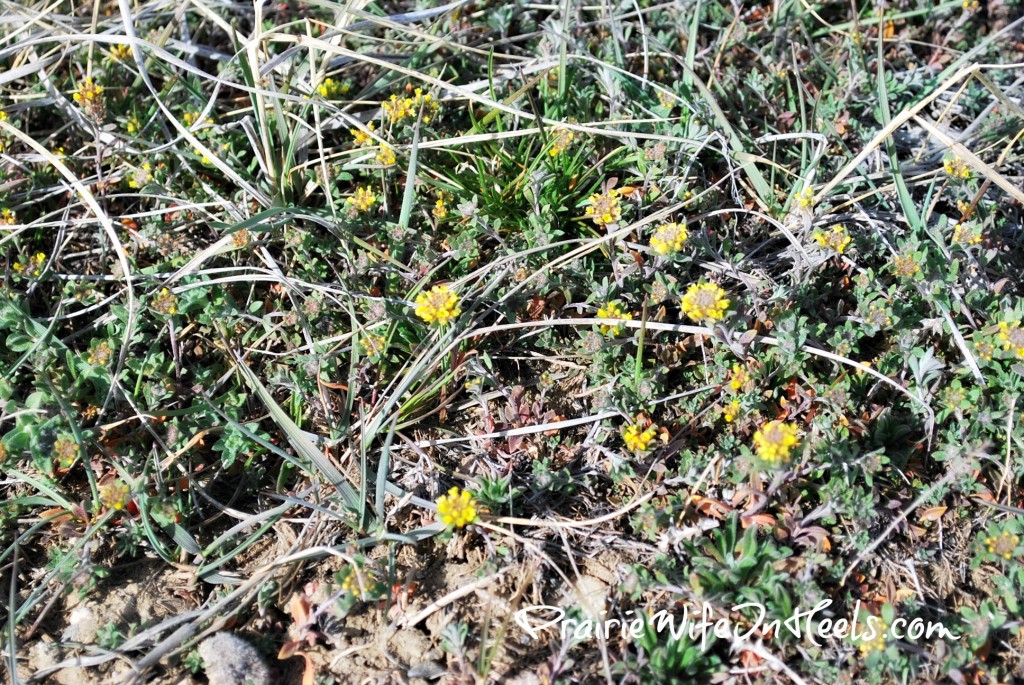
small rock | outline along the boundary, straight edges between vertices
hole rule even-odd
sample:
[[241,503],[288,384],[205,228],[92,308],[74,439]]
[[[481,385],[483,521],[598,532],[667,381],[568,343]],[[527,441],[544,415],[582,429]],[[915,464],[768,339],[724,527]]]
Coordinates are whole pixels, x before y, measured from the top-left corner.
[[68,624],[61,636],[61,641],[83,644],[92,644],[96,642],[99,625],[97,616],[92,607],[86,604],[79,604],[68,614]]
[[246,641],[230,633],[218,633],[208,638],[201,643],[198,650],[205,664],[207,677],[211,685],[271,685],[270,673],[258,651]]

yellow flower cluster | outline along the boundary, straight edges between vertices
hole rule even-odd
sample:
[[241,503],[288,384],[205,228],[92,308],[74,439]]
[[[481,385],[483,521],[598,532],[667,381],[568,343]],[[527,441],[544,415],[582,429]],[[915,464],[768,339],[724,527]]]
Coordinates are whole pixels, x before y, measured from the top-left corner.
[[364,354],[370,357],[377,357],[381,355],[386,351],[387,343],[385,336],[371,333],[367,333],[362,337],[361,344]]
[[717,284],[709,283],[691,285],[680,301],[683,313],[693,320],[711,323],[723,319],[730,303],[725,291]]
[[137,189],[144,187],[152,180],[152,166],[148,163],[144,163],[128,177],[128,184],[130,188]]
[[2,209],[4,210],[0,210],[0,225],[13,225],[17,223],[17,218],[15,213],[11,210],[7,208]]
[[34,255],[30,256],[25,263],[19,262],[14,263],[12,267],[16,274],[35,278],[41,275],[47,258],[44,253],[39,252]]
[[913,255],[898,255],[893,258],[892,265],[893,272],[898,276],[902,278],[912,278],[918,274],[921,268],[916,259]]
[[688,238],[688,231],[685,225],[673,222],[661,225],[657,228],[650,241],[650,245],[653,250],[660,255],[664,255],[680,251]]
[[[597,318],[608,319],[633,320],[632,314],[625,311],[617,301],[610,301],[604,306],[599,308],[597,312]],[[621,323],[608,325],[600,325],[599,328],[602,334],[614,336],[618,335],[622,329]]]
[[814,193],[811,187],[807,187],[797,193],[795,197],[799,206],[805,209],[813,209],[814,205]]
[[99,491],[100,502],[105,508],[120,511],[126,508],[131,499],[129,486],[120,480],[116,480],[100,486]]
[[886,644],[885,634],[888,628],[884,624],[876,623],[874,627],[875,635],[870,639],[861,639],[857,645],[862,657],[866,658],[873,652],[879,652],[884,651]]
[[448,214],[448,210],[444,197],[439,197],[436,201],[433,209],[432,214],[436,219],[441,220],[445,219]]
[[549,156],[556,157],[565,151],[575,138],[575,133],[570,130],[562,128],[557,128],[551,138],[551,146],[548,151]]
[[91,78],[87,78],[73,95],[74,101],[79,104],[88,115],[96,120],[102,119],[104,111],[103,95],[104,89],[101,85],[95,83]]
[[963,160],[955,156],[944,158],[943,165],[944,172],[949,176],[954,178],[967,179],[971,178],[971,170]]
[[735,363],[732,367],[731,372],[729,386],[732,391],[737,392],[743,389],[751,379],[749,374],[745,367]]
[[459,297],[455,293],[450,291],[446,285],[435,286],[428,292],[420,292],[415,301],[416,306],[415,311],[416,315],[426,323],[443,325],[455,319],[461,312]]
[[167,288],[163,288],[160,292],[154,299],[151,306],[159,313],[167,315],[173,315],[177,313],[177,300],[175,295]]
[[112,46],[109,53],[109,59],[113,62],[128,62],[131,56],[131,49],[129,45],[125,44],[117,44]]
[[1002,558],[1008,560],[1012,558],[1020,541],[1020,536],[1006,532],[1002,532],[999,536],[988,536],[985,541],[986,548],[988,553]]
[[437,502],[437,508],[440,521],[447,527],[461,528],[475,521],[477,517],[477,511],[476,504],[470,492],[461,490],[457,487],[452,487],[447,494],[440,497]]
[[[201,112],[196,111],[192,112],[185,112],[182,117],[182,119],[186,126],[191,127],[200,120]],[[203,123],[208,124],[212,124],[213,122],[212,118],[207,117]]]
[[396,164],[396,157],[393,149],[387,145],[382,145],[376,156],[376,162],[384,166],[390,166]]
[[346,83],[336,81],[331,78],[326,78],[317,88],[317,93],[322,97],[329,100],[337,98],[348,93],[351,87]]
[[604,193],[592,194],[589,199],[590,205],[586,210],[586,214],[599,226],[607,226],[618,222],[621,217],[621,193],[614,188]]
[[970,224],[962,223],[956,223],[953,228],[952,241],[956,244],[968,246],[972,246],[981,243],[983,238],[980,231]]
[[424,94],[421,88],[416,88],[413,97],[400,98],[393,93],[389,100],[382,102],[382,107],[387,117],[393,122],[397,123],[407,118],[413,118],[422,111],[422,123],[428,123],[437,115],[439,107],[437,101],[428,93]]
[[105,366],[112,357],[113,351],[110,345],[107,341],[103,341],[90,351],[87,357],[87,362],[92,365],[99,366]]
[[361,596],[362,594],[362,587],[369,585],[374,581],[373,575],[367,572],[362,572],[355,566],[349,566],[348,571],[341,583],[340,588],[343,592],[355,594]]
[[779,421],[770,421],[764,425],[755,434],[753,438],[755,452],[761,460],[773,465],[778,465],[789,461],[793,450],[799,442],[798,429],[795,425]]
[[349,207],[351,213],[356,214],[369,211],[376,202],[376,196],[370,188],[365,186],[361,186],[356,189],[354,194],[346,199],[346,203]]
[[1004,349],[1010,350],[1019,358],[1024,359],[1024,329],[1019,321],[1010,323],[1005,321],[999,323],[999,330],[998,337],[1003,343]]
[[739,400],[734,399],[723,408],[723,417],[726,422],[729,423],[733,422],[740,411],[740,404]]
[[77,458],[79,453],[79,446],[72,438],[58,438],[53,445],[53,454],[59,466],[64,469],[68,469],[73,465]]
[[839,254],[843,254],[846,248],[851,241],[851,237],[846,233],[845,227],[841,226],[837,226],[826,232],[817,231],[813,235],[814,239],[821,247],[832,250]]
[[640,424],[631,424],[624,429],[623,434],[623,440],[628,450],[635,452],[642,452],[646,450],[657,434],[657,427],[652,425],[643,430]]
[[353,137],[355,145],[361,147],[371,145],[375,139],[369,134],[376,130],[373,121],[367,123],[366,127],[367,131],[364,131],[358,128],[350,129],[350,132]]

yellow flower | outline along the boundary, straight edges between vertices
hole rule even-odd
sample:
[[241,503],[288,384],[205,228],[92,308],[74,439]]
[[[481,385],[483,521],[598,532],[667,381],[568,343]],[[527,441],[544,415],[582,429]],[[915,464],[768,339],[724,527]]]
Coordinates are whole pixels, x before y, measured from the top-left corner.
[[846,248],[851,241],[851,237],[846,233],[845,227],[841,226],[837,226],[826,232],[815,232],[813,236],[815,240],[820,246],[834,251],[839,254],[843,254]]
[[1024,359],[1024,329],[1019,321],[1010,323],[1005,321],[999,323],[999,332],[998,337],[1003,343],[1004,349],[1011,350],[1019,358]]
[[331,78],[326,78],[317,88],[317,93],[322,97],[329,100],[336,99],[340,96],[348,93],[351,87],[346,83],[338,82]]
[[128,485],[119,480],[116,480],[100,486],[99,490],[100,502],[105,508],[117,511],[124,510],[130,501],[130,489]]
[[969,12],[975,12],[980,8],[980,4],[979,0],[963,0],[962,5],[963,9]]
[[695,321],[714,322],[723,319],[731,301],[726,297],[726,293],[717,283],[692,284],[681,299],[682,312]]
[[15,214],[12,210],[6,208],[0,211],[0,225],[13,225],[17,223],[17,218]]
[[982,236],[980,231],[970,224],[960,223],[955,223],[953,230],[952,239],[953,243],[968,246],[976,245],[982,242]]
[[814,205],[814,193],[812,188],[807,187],[797,193],[795,197],[799,206],[806,209],[813,209]]
[[87,361],[90,365],[101,366],[105,366],[111,359],[113,351],[110,345],[107,341],[103,341],[90,351],[87,357]]
[[371,573],[359,571],[361,570],[353,565],[348,567],[347,573],[341,583],[340,588],[343,592],[355,594],[361,596],[362,594],[362,589],[371,584],[375,579]]
[[764,425],[755,434],[753,438],[755,451],[759,458],[772,465],[778,465],[789,461],[793,449],[799,442],[797,427],[792,424],[779,421],[770,421]]
[[621,217],[621,195],[617,189],[611,189],[607,193],[601,194],[599,193],[591,195],[589,199],[590,205],[586,210],[586,214],[599,226],[607,226],[618,222]]
[[437,502],[437,508],[440,521],[447,527],[461,528],[475,521],[477,517],[477,511],[476,504],[470,492],[461,490],[457,487],[452,487],[447,494],[440,497]]
[[128,184],[130,188],[136,189],[141,188],[148,184],[152,179],[152,166],[148,163],[143,163],[140,168],[134,170],[128,179]]
[[871,640],[863,639],[859,640],[858,648],[861,654],[862,658],[866,658],[873,652],[879,652],[884,651],[886,644],[885,635],[888,627],[880,622],[875,622],[874,627],[875,635]]
[[742,390],[745,385],[750,381],[750,376],[745,367],[738,364],[732,366],[729,386],[733,392]]
[[549,156],[556,157],[565,151],[575,138],[575,133],[570,130],[562,128],[556,128],[551,138],[551,145],[548,151]]
[[60,467],[64,469],[70,468],[75,462],[79,453],[79,446],[72,438],[61,438],[55,441],[53,448],[53,453]]
[[373,121],[367,123],[366,127],[367,132],[357,128],[349,130],[353,137],[355,145],[361,147],[371,145],[374,140],[370,132],[374,132],[375,128]]
[[663,255],[680,251],[688,238],[688,231],[685,225],[673,222],[660,225],[656,230],[650,241],[651,248],[657,253]]
[[385,336],[371,333],[366,333],[361,340],[361,344],[364,354],[370,357],[377,357],[381,355],[386,351],[387,343]]
[[898,276],[902,278],[912,278],[917,275],[921,268],[913,255],[898,255],[893,258],[892,265],[893,272]]
[[127,62],[131,56],[131,49],[129,45],[125,44],[117,44],[112,46],[109,53],[110,60],[116,62]]
[[447,216],[448,212],[444,197],[437,199],[433,210],[432,211],[433,216],[439,220],[444,220]]
[[991,343],[984,341],[980,341],[975,344],[975,351],[979,358],[986,361],[990,361],[992,358],[996,347]]
[[393,149],[387,145],[382,145],[376,156],[377,163],[386,166],[390,166],[396,164],[396,157]]
[[101,85],[95,84],[91,78],[87,78],[73,95],[74,101],[80,105],[87,114],[95,120],[102,119],[104,112],[104,105],[102,96],[104,89]]
[[740,404],[739,400],[734,399],[725,406],[723,410],[723,417],[726,422],[730,423],[734,421],[740,410]]
[[[604,306],[599,308],[597,312],[597,318],[612,319],[633,320],[632,314],[624,310],[617,301],[610,301]],[[622,323],[610,325],[600,325],[599,328],[602,334],[616,336],[622,331]]]
[[648,449],[649,444],[653,441],[657,433],[657,427],[652,425],[643,430],[639,424],[631,424],[624,429],[623,434],[623,440],[628,450],[635,452],[642,452]]
[[389,119],[393,122],[397,123],[407,118],[415,117],[422,112],[422,121],[427,124],[435,117],[438,111],[438,104],[429,93],[424,94],[421,88],[416,88],[413,97],[400,98],[392,93],[390,99],[381,103],[382,108]]
[[35,278],[41,276],[47,257],[44,253],[40,252],[27,258],[24,263],[20,261],[13,264],[12,268],[18,275],[27,275]]
[[371,209],[376,202],[376,197],[370,187],[362,186],[357,188],[354,194],[346,199],[346,203],[350,206],[350,211],[354,214],[365,212]]
[[455,293],[450,291],[446,285],[435,286],[428,292],[420,292],[415,301],[416,306],[415,313],[426,323],[443,325],[455,319],[461,312],[459,298]]
[[947,156],[943,162],[943,168],[946,174],[952,178],[969,179],[971,176],[971,170],[963,160],[956,156]]
[[658,90],[657,95],[659,102],[662,106],[670,109],[674,107],[675,101],[673,94],[662,90]]
[[4,122],[8,121],[9,117],[6,112],[2,111],[0,111],[0,121],[4,121]]
[[[194,124],[198,122],[201,116],[200,112],[197,111],[193,112],[187,112],[183,114],[182,119],[186,126],[190,127]],[[208,124],[212,124],[213,122],[212,118],[207,117],[203,123]]]
[[177,303],[176,296],[167,288],[163,288],[160,292],[154,299],[151,306],[159,313],[167,315],[173,315],[177,313]]
[[985,541],[986,548],[988,553],[1002,558],[1008,560],[1012,558],[1020,541],[1020,536],[1003,531],[999,536],[988,536]]
[[134,135],[138,133],[141,129],[141,123],[138,118],[133,115],[127,119],[124,125],[125,129],[129,135]]

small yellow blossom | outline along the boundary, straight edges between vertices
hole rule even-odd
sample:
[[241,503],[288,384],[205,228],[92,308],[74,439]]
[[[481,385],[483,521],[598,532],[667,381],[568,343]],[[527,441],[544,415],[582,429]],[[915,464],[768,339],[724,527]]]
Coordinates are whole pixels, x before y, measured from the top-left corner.
[[20,261],[13,264],[12,268],[17,274],[36,278],[42,275],[43,270],[47,257],[44,253],[39,252],[34,255],[30,256],[24,263]]
[[681,250],[688,238],[688,231],[685,225],[673,222],[659,225],[650,240],[650,245],[653,250],[660,255],[664,255],[677,252]]
[[762,426],[755,434],[753,438],[755,452],[761,460],[773,465],[778,465],[789,461],[793,450],[799,442],[798,429],[795,425],[779,421],[770,421]]
[[364,353],[370,357],[379,357],[386,351],[387,345],[387,341],[385,336],[371,333],[365,333],[361,340],[361,346]]
[[660,105],[670,109],[674,107],[675,101],[673,94],[663,90],[657,90],[657,95]]
[[1,110],[0,111],[0,121],[4,122],[8,121],[9,117],[7,113]]
[[943,168],[946,174],[953,178],[967,179],[971,178],[971,170],[963,160],[956,156],[949,156],[944,159],[943,164]]
[[1002,558],[1009,561],[1013,556],[1020,541],[1020,536],[1003,531],[1000,535],[987,537],[985,541],[986,548],[988,553]]
[[141,123],[136,116],[133,115],[128,118],[124,124],[124,128],[129,135],[134,135],[138,133],[141,129]]
[[0,225],[13,225],[17,223],[17,218],[15,213],[11,210],[7,208],[2,209],[4,210],[0,210]]
[[879,328],[883,328],[892,324],[892,321],[886,308],[878,305],[871,304],[865,317],[865,319],[868,323]]
[[68,469],[73,465],[78,457],[79,451],[79,446],[71,437],[63,437],[56,440],[53,446],[53,455],[61,469]]
[[693,320],[702,322],[711,323],[723,319],[731,301],[726,296],[726,291],[716,284],[708,283],[691,285],[680,301],[683,313]]
[[869,656],[874,652],[880,652],[885,650],[886,646],[886,641],[885,637],[888,627],[879,621],[873,622],[874,637],[870,639],[861,639],[858,643],[858,648],[863,659]]
[[813,209],[814,205],[814,193],[812,188],[807,187],[798,192],[795,197],[799,206],[805,209]]
[[723,410],[723,417],[726,422],[730,423],[734,421],[740,410],[740,404],[739,400],[734,399],[725,406]]
[[373,191],[369,187],[361,186],[356,189],[354,194],[346,199],[346,203],[349,207],[351,213],[355,214],[365,212],[371,209],[376,202],[377,198]]
[[975,344],[975,350],[978,357],[985,361],[991,361],[996,347],[992,343],[985,341],[980,341]]
[[575,133],[569,129],[561,128],[556,128],[551,138],[551,145],[548,151],[549,157],[556,157],[565,151],[575,138]]
[[1002,342],[1004,349],[1012,351],[1019,358],[1024,359],[1024,329],[1019,321],[1015,322],[1008,322],[1004,321],[999,323],[999,330],[998,337]]
[[100,486],[99,491],[100,502],[105,508],[117,511],[125,510],[131,499],[131,491],[129,486],[120,480],[116,480]]
[[354,565],[348,567],[347,572],[340,585],[340,589],[344,592],[362,596],[362,589],[373,583],[375,579],[372,574],[361,570]]
[[461,490],[457,487],[452,487],[447,494],[440,497],[437,502],[437,508],[440,521],[447,527],[461,528],[475,521],[477,517],[477,509],[476,504],[470,492]]
[[349,92],[350,87],[347,83],[335,81],[333,78],[326,78],[317,88],[317,93],[322,97],[328,100],[337,99]]
[[367,123],[366,127],[366,131],[356,128],[350,130],[350,132],[353,137],[355,145],[359,147],[371,145],[374,141],[373,135],[369,135],[376,129],[372,121]]
[[428,292],[420,292],[415,301],[416,306],[415,311],[416,315],[429,324],[443,325],[455,319],[461,312],[459,298],[456,293],[450,291],[446,285],[435,286]]
[[633,452],[642,452],[646,450],[657,434],[657,427],[652,425],[644,429],[638,424],[631,424],[624,429],[623,434],[623,438],[626,448]]
[[154,299],[151,306],[159,313],[167,315],[173,315],[177,313],[177,300],[175,295],[167,288],[163,288],[160,292]]
[[412,118],[422,113],[421,120],[425,123],[429,123],[437,114],[439,107],[437,101],[428,93],[424,94],[421,88],[416,88],[412,97],[399,98],[396,94],[391,95],[390,99],[381,103],[382,108],[390,121],[398,123],[407,118]]
[[205,165],[211,164],[211,160],[207,154],[203,152],[200,148],[194,146],[194,151],[196,156],[200,157],[200,162]]
[[438,220],[442,220],[446,218],[448,214],[448,210],[444,198],[443,197],[436,199],[435,205],[432,211],[432,215]]
[[892,259],[892,268],[894,273],[901,278],[912,278],[918,274],[921,268],[914,255],[898,255]]
[[731,372],[729,386],[734,393],[740,391],[750,382],[751,378],[745,367],[735,363],[732,367]]
[[376,156],[376,162],[384,166],[390,166],[396,164],[396,156],[393,149],[387,145],[382,145]]
[[820,246],[834,251],[839,254],[843,254],[846,248],[851,241],[851,237],[846,233],[845,227],[841,226],[837,226],[826,232],[817,231],[813,235],[814,239]]
[[[182,119],[187,127],[191,127],[200,120],[201,112],[197,111],[183,113]],[[212,124],[213,120],[209,117],[204,120],[204,124]]]
[[980,8],[980,4],[979,0],[963,0],[962,4],[962,8],[966,11],[971,12],[977,12]]
[[[597,318],[608,319],[633,320],[632,314],[625,311],[617,301],[610,301],[604,306],[599,308],[597,312]],[[623,327],[621,323],[598,326],[603,335],[617,336],[621,331]]]
[[125,44],[117,44],[112,46],[109,53],[109,59],[114,62],[128,62],[131,56],[131,49],[129,45]]
[[137,189],[142,188],[148,184],[152,179],[152,166],[148,163],[143,163],[140,167],[134,170],[128,178],[128,184],[130,188]]
[[953,228],[952,239],[953,243],[966,246],[972,246],[981,243],[983,239],[981,232],[972,225],[968,223],[956,223]]
[[87,357],[87,361],[90,365],[99,366],[104,366],[109,362],[112,357],[113,351],[110,345],[107,341],[102,341],[90,351]]
[[87,78],[73,95],[74,101],[79,104],[90,117],[97,121],[101,120],[105,111],[104,107],[103,96],[104,89],[101,85],[94,83],[91,78]]
[[612,189],[604,193],[592,194],[589,199],[590,206],[586,207],[586,215],[592,219],[597,226],[607,226],[618,222],[621,217],[621,193],[616,189]]

